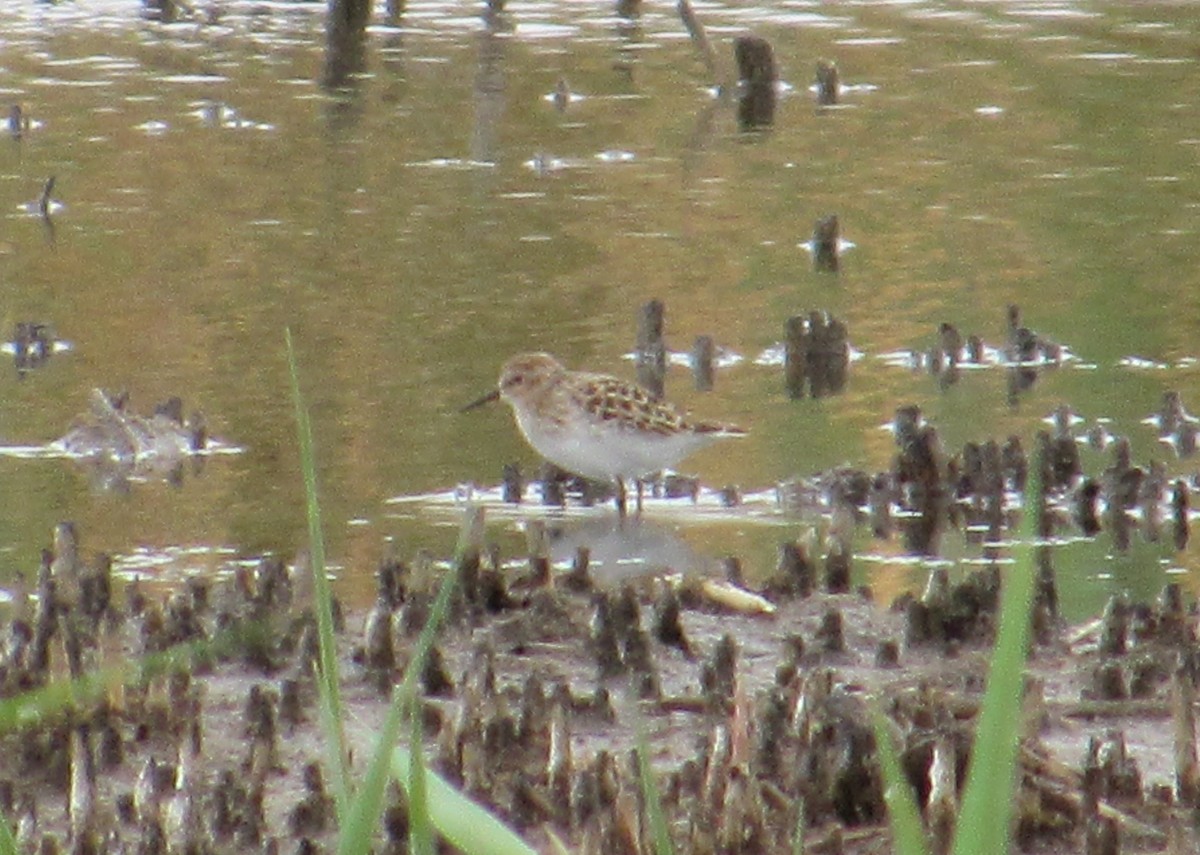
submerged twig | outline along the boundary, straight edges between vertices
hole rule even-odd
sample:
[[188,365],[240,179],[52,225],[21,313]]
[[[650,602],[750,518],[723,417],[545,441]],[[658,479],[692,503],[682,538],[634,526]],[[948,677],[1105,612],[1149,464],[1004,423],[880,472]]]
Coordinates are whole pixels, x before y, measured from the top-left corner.
[[718,86],[722,93],[727,93],[730,89],[728,75],[722,75],[718,67],[718,62],[716,52],[708,38],[706,30],[703,24],[697,16],[689,0],[678,0],[677,7],[678,12],[688,32],[692,42],[698,51],[714,84]]
[[52,195],[56,180],[56,176],[51,176],[46,182],[38,202],[38,211],[43,218],[49,219],[50,213],[51,193]]

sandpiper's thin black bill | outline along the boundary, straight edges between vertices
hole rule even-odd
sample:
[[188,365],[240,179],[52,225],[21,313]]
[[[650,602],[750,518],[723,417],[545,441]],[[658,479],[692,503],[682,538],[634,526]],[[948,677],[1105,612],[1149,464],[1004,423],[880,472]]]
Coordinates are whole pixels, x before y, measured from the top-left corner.
[[480,398],[462,407],[459,412],[466,412],[493,402],[499,399],[500,394],[498,389],[494,389]]

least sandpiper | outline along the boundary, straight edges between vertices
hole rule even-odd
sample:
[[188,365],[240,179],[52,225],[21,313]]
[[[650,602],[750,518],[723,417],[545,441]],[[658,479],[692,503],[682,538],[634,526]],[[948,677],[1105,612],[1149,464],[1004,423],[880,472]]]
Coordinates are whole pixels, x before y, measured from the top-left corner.
[[563,469],[591,479],[617,482],[619,510],[624,510],[625,481],[639,479],[676,463],[718,438],[746,435],[745,429],[727,424],[690,420],[671,405],[655,399],[640,386],[609,376],[567,370],[559,361],[547,353],[527,353],[513,357],[503,366],[497,388],[463,409],[468,410],[499,399],[510,405],[526,441],[540,454]]

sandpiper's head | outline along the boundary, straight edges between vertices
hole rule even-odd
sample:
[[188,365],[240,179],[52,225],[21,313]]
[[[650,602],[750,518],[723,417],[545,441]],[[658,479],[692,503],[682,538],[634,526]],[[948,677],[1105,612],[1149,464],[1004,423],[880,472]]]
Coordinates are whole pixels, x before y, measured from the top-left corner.
[[501,371],[498,388],[500,398],[511,404],[520,401],[527,401],[530,397],[535,396],[549,384],[562,375],[567,369],[552,356],[545,353],[526,353],[514,357],[507,361]]
[[482,397],[460,409],[464,412],[498,400],[503,400],[513,406],[529,401],[565,372],[565,368],[553,357],[545,353],[526,353],[514,357],[507,361],[501,371],[497,387]]

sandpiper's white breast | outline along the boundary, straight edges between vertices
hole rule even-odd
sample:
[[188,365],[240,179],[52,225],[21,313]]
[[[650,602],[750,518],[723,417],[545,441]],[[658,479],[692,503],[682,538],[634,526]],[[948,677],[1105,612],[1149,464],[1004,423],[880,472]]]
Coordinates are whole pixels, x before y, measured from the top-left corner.
[[640,430],[630,423],[614,422],[599,423],[576,414],[562,422],[550,420],[517,406],[517,421],[528,442],[544,457],[567,471],[595,480],[636,479],[675,465],[695,451],[707,445],[722,434],[686,430],[667,434]]

